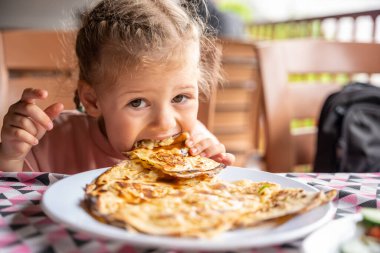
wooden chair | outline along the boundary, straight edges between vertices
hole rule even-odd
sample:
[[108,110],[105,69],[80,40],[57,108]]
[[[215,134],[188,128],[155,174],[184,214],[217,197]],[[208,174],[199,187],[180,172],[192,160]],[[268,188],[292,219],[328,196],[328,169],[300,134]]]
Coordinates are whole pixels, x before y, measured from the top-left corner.
[[[380,73],[380,44],[331,42],[316,40],[290,40],[286,41],[268,42],[257,43],[257,50],[259,61],[264,100],[265,128],[265,159],[267,170],[274,172],[283,172],[292,170],[296,165],[307,164],[312,164],[315,155],[316,135],[316,125],[323,102],[329,94],[340,89],[342,84],[355,77],[355,73],[365,73],[369,74]],[[295,127],[295,122],[309,122],[306,127]]]
[[260,98],[260,86],[257,84],[258,72],[255,49],[253,43],[248,41],[236,40],[221,38],[222,56],[222,68],[224,76],[224,83],[217,89],[215,101],[215,111],[213,127],[213,131],[218,138],[226,147],[227,151],[236,155],[237,161],[235,165],[240,166],[246,166],[247,159],[257,148],[257,140],[258,122]]
[[48,90],[49,94],[49,98],[36,102],[44,108],[55,102],[62,102],[67,110],[75,108],[73,100],[75,87],[76,89],[75,68],[73,63],[74,57],[74,32],[37,31],[31,30],[17,30],[15,31],[4,31],[0,33],[0,104],[0,128],[2,125],[2,120],[7,111],[9,106],[19,100],[24,89],[28,87],[37,88],[43,88]]

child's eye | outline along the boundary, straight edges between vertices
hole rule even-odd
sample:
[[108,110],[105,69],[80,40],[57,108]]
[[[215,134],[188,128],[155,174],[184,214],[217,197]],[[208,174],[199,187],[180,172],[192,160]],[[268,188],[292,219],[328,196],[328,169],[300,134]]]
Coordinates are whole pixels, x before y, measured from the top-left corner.
[[180,103],[185,102],[188,98],[187,96],[180,94],[182,95],[179,95],[175,96],[172,100],[172,102],[176,103]]
[[129,103],[128,105],[134,108],[141,108],[146,107],[146,102],[142,99],[136,99],[130,102]]

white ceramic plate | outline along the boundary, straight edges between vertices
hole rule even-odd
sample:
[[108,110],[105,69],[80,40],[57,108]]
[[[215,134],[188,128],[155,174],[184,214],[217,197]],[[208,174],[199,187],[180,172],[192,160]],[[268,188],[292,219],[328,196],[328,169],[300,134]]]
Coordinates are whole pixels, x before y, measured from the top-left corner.
[[[131,233],[123,229],[99,222],[90,216],[85,210],[81,208],[80,203],[84,196],[84,187],[100,174],[107,169],[98,169],[81,173],[63,179],[50,186],[43,196],[42,203],[42,207],[46,214],[54,220],[64,224],[73,229],[89,233],[98,237],[111,239],[124,242],[136,246],[165,248],[167,249],[216,250],[234,250],[246,248],[262,247],[266,246],[279,244],[300,238],[308,234],[330,220],[334,215],[336,211],[332,203],[327,204],[297,217],[282,225],[272,229],[256,228],[238,230],[224,233],[213,239],[200,239],[154,236],[137,233]],[[219,178],[230,181],[242,179],[250,179],[254,181],[267,181],[279,183],[283,187],[301,188],[310,191],[319,191],[315,188],[310,186],[283,176],[244,168],[232,167],[227,167],[218,176]]]
[[357,222],[362,221],[362,216],[359,212],[358,214],[349,215],[345,217],[335,220],[323,226],[312,233],[303,241],[302,246],[302,253],[340,253],[340,248],[344,243],[357,237],[364,232],[357,227]]

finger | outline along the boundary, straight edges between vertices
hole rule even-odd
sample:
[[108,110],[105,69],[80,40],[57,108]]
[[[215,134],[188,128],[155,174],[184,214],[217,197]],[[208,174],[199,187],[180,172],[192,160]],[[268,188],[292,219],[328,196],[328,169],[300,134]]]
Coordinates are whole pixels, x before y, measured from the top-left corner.
[[216,161],[224,164],[228,166],[232,165],[235,161],[236,159],[234,155],[230,153],[221,153],[216,155],[212,157],[210,157],[210,158]]
[[49,117],[39,106],[35,105],[36,104],[22,102],[17,104],[12,108],[12,112],[26,117],[30,117],[35,123],[40,125],[47,130],[48,130],[52,129],[53,125],[50,118]]
[[4,121],[6,125],[10,125],[12,127],[23,129],[31,134],[31,135],[36,136],[38,132],[38,130],[34,122],[29,118],[21,115],[15,114],[13,114],[12,117],[5,117],[5,121]]
[[219,143],[215,143],[215,141],[211,139],[205,139],[200,142],[195,144],[190,150],[190,153],[193,155],[200,154],[201,156],[208,157],[216,155],[216,154],[225,152],[225,148],[223,144]]
[[55,103],[46,108],[44,111],[48,117],[52,120],[56,118],[64,109],[64,105],[61,103]]
[[20,101],[21,101],[34,104],[36,99],[44,99],[48,96],[48,92],[46,90],[40,89],[39,89],[28,88],[24,90]]
[[40,127],[40,130],[37,136],[35,136],[39,139],[41,139],[43,137],[46,132],[45,130],[50,130],[53,128],[53,124],[52,120],[53,120],[62,112],[64,108],[63,104],[59,103],[56,103],[51,105],[44,110],[45,115],[48,117],[50,126],[49,125],[49,129],[41,129]]
[[211,139],[205,139],[201,140],[193,141],[192,145],[190,149],[190,154],[193,155],[197,155],[199,154],[206,149],[212,145],[212,143]]
[[189,147],[191,147],[202,141],[206,139],[210,139],[213,143],[219,143],[219,142],[216,138],[216,137],[210,134],[210,135],[201,134],[197,134],[197,135],[190,136],[190,138],[184,143]]
[[223,159],[222,163],[223,163],[228,166],[229,165],[235,164],[234,163],[236,159],[235,155],[234,155],[230,153],[225,153],[224,159]]
[[30,145],[37,145],[39,141],[38,140],[37,138],[28,132],[23,129],[15,127],[7,126],[3,129],[4,131],[2,137],[4,142],[15,142],[13,141],[20,142],[19,146],[22,143],[26,143]]
[[215,146],[215,144],[210,146],[202,151],[200,155],[206,157],[211,157],[221,153],[224,153],[226,150],[224,145],[220,143],[216,144]]

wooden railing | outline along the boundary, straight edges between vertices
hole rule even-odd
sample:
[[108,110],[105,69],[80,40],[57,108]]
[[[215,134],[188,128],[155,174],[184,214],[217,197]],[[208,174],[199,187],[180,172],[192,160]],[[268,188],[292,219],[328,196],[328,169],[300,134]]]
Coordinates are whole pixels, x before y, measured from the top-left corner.
[[[380,26],[380,9],[377,10],[358,12],[335,15],[330,15],[310,18],[290,20],[277,22],[254,22],[246,25],[246,30],[250,39],[257,40],[271,40],[297,38],[324,38],[334,40],[340,40],[339,35],[341,31],[343,22],[341,21],[347,21],[351,24],[350,27],[351,37],[350,41],[357,41],[357,30],[361,19],[366,18],[372,26],[370,38],[368,42],[380,42],[380,35],[376,34],[380,32],[378,26]],[[333,32],[328,33],[327,28],[332,28]]]

